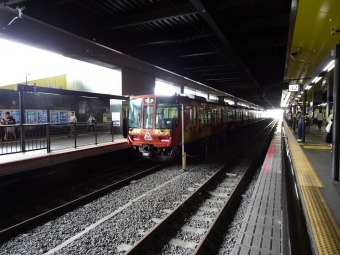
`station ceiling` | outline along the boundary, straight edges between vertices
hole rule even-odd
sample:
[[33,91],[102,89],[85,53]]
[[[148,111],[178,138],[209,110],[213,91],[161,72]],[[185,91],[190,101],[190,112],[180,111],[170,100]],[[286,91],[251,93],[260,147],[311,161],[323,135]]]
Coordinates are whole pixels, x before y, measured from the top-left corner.
[[[331,36],[331,28],[340,29],[340,25],[335,14],[339,12],[339,1],[329,0],[89,0],[85,1],[77,0],[5,0],[2,2],[13,8],[25,6],[23,13],[28,16],[111,48],[232,95],[236,96],[268,109],[280,108],[282,91],[290,83],[301,83],[309,77],[339,39],[340,35]],[[300,53],[290,57],[299,48]]]

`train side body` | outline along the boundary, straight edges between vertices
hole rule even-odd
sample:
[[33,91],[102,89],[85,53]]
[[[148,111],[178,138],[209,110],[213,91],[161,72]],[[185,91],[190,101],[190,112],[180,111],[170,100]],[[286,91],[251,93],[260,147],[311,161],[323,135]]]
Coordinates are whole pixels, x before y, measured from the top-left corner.
[[185,144],[189,144],[222,134],[228,131],[256,121],[262,118],[262,112],[237,108],[223,104],[207,102],[199,99],[190,98],[185,96],[165,96],[143,95],[131,97],[130,101],[128,123],[128,143],[133,145],[134,152],[140,156],[147,159],[162,160],[169,160],[175,158],[179,152],[179,148],[182,144],[182,122],[181,105],[185,105],[184,116],[184,138]]

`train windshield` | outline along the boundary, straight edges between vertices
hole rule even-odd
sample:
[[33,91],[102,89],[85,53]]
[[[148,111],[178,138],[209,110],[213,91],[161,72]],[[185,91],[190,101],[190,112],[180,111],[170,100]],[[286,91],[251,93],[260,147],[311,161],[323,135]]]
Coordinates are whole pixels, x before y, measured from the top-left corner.
[[172,128],[172,122],[174,118],[178,118],[178,106],[177,99],[171,98],[157,98],[156,122],[156,128],[165,128],[169,129]]
[[153,127],[154,106],[144,106],[144,128],[147,129],[152,129]]
[[141,126],[140,122],[141,118],[142,100],[142,98],[138,98],[136,99],[131,99],[129,103],[129,127],[134,128],[140,128]]

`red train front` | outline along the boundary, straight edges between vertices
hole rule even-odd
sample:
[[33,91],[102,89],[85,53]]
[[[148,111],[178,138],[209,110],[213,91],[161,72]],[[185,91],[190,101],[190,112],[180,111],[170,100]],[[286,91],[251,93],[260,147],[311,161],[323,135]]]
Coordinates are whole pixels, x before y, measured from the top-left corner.
[[143,157],[149,159],[154,158],[159,160],[163,160],[168,158],[172,158],[176,156],[178,152],[177,147],[180,141],[181,136],[179,115],[179,101],[177,96],[173,97],[156,97],[154,94],[149,96],[138,96],[130,98],[128,125],[128,142],[134,145],[134,150]]
[[208,102],[203,98],[190,98],[186,96],[166,96],[143,95],[130,97],[129,110],[129,115],[127,123],[128,128],[127,135],[128,143],[132,144],[136,154],[146,159],[167,160],[175,158],[179,152],[179,148],[182,143],[181,104],[185,105],[184,118],[184,136],[185,144],[202,143],[210,139],[218,139],[224,136],[228,130],[235,129],[243,125],[248,124],[258,119],[262,116],[258,111],[245,110],[241,108],[235,108],[224,103],[212,102]]

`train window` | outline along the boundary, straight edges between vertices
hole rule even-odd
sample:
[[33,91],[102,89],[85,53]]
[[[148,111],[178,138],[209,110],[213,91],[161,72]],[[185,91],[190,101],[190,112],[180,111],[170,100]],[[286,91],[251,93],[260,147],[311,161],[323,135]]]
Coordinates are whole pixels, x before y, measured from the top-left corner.
[[140,98],[136,98],[138,99],[131,99],[129,103],[129,127],[134,128],[140,128],[140,124],[141,110],[142,99]]
[[210,109],[208,112],[208,123],[215,123],[215,111],[213,110],[211,111]]
[[195,125],[196,123],[196,107],[194,107],[190,109],[190,123],[191,125]]
[[144,106],[144,117],[143,122],[144,120],[144,125],[143,125],[145,129],[152,129],[153,127],[153,121],[154,111],[154,107],[152,106]]
[[172,122],[174,118],[178,118],[178,105],[174,99],[172,98],[157,98],[156,122],[156,128],[165,128],[169,129],[172,128]]
[[203,114],[202,119],[202,124],[207,124],[208,122],[208,110],[204,109],[203,112],[202,116]]
[[212,109],[212,114],[211,123],[218,123],[222,122],[220,120],[220,109],[214,109],[213,111]]
[[230,121],[235,121],[236,119],[236,110],[235,112],[232,110],[231,109],[228,113],[229,122]]
[[217,123],[221,123],[222,121],[221,109],[217,109],[217,115],[216,119],[217,117],[216,121]]

